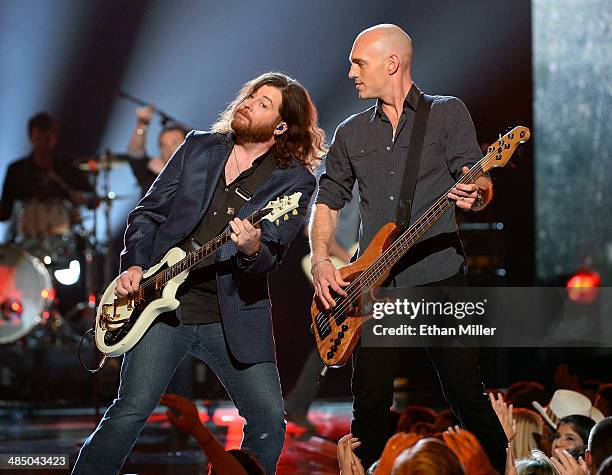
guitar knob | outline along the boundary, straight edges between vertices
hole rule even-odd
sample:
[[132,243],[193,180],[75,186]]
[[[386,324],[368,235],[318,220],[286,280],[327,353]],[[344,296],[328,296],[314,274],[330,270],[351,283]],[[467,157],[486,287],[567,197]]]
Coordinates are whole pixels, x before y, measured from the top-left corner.
[[344,336],[344,332],[340,331],[338,334],[338,339],[342,339]]
[[341,338],[337,338],[336,340],[335,338],[334,344],[336,345],[340,345],[341,343]]
[[341,330],[344,332],[345,332],[349,329],[348,325],[344,324],[341,326]]
[[328,352],[327,355],[327,359],[332,359],[334,355],[332,352]]
[[334,353],[337,351],[337,346],[335,345],[334,344],[331,348],[331,352]]

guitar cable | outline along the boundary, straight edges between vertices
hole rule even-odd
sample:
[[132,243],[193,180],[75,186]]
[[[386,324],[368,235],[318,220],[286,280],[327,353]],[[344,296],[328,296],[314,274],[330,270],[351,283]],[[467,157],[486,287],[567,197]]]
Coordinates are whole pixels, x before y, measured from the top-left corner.
[[78,351],[78,355],[80,363],[85,370],[92,374],[94,374],[100,371],[108,359],[108,355],[104,354],[100,362],[96,368],[91,368],[87,366],[83,360],[82,355],[82,345],[86,337],[90,332],[94,332],[94,327],[92,327],[83,334],[80,340]]

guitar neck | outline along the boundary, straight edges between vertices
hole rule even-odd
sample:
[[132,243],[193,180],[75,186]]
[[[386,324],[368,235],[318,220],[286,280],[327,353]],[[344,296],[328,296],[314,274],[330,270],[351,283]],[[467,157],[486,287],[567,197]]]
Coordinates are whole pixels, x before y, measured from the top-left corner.
[[456,204],[447,197],[452,188],[459,184],[467,184],[474,183],[477,178],[483,175],[483,162],[490,159],[489,155],[486,155],[478,162],[459,180],[450,188],[419,218],[390,245],[370,266],[367,270],[363,272],[359,279],[363,285],[372,286],[380,280],[408,251],[445,213]]
[[[196,265],[208,256],[212,254],[231,239],[231,228],[229,228],[197,249],[188,253],[183,259],[171,266],[162,273],[162,285],[166,283],[173,278]],[[272,211],[267,208],[253,213],[246,218],[254,226]]]

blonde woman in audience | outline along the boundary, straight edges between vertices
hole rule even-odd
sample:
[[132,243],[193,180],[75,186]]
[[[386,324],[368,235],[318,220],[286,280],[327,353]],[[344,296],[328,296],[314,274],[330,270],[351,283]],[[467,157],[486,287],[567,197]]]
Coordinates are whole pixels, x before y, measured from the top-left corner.
[[543,427],[544,423],[541,417],[534,411],[528,409],[516,408],[512,413],[515,424],[516,431],[512,441],[513,452],[515,459],[520,459],[528,457],[533,450],[539,448],[537,442],[541,437],[543,433]]

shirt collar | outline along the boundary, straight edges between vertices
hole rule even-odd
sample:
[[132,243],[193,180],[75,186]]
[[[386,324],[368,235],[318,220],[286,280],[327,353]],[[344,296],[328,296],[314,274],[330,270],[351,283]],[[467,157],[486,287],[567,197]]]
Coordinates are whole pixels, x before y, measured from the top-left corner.
[[[404,104],[403,105],[404,111],[408,108],[413,109],[411,110],[416,111],[418,105],[419,99],[421,92],[417,85],[413,82],[404,100]],[[380,99],[377,99],[376,103],[372,117],[372,121],[377,115],[382,119],[387,120],[386,116],[382,110],[382,104]]]

